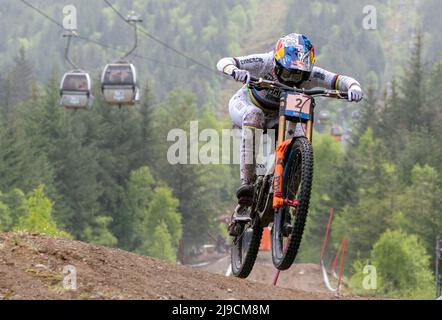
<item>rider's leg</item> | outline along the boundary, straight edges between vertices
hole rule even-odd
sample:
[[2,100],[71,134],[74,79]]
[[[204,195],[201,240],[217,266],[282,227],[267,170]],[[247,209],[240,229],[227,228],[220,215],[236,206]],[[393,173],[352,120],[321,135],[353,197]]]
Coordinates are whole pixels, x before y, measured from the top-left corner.
[[243,88],[234,95],[230,101],[229,106],[230,115],[235,125],[241,127],[242,129],[240,156],[240,173],[241,185],[237,191],[237,195],[240,205],[245,206],[250,206],[253,198],[253,185],[256,169],[256,148],[259,144],[259,134],[256,132],[260,129],[264,129],[265,121],[265,115],[263,111],[252,103],[249,97],[247,90]]

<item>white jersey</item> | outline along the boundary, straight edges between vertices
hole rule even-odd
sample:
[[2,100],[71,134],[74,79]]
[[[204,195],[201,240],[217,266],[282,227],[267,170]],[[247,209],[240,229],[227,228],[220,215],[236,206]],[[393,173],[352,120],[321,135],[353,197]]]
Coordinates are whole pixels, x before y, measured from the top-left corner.
[[[223,58],[217,63],[217,69],[222,72],[231,75],[233,70],[237,68],[249,71],[252,77],[263,78],[267,80],[278,81],[274,73],[275,61],[273,51],[262,54],[255,54],[247,56]],[[352,85],[356,84],[360,86],[356,80],[350,77],[337,74],[315,66],[312,71],[310,78],[302,83],[298,88],[305,89],[322,88],[332,90],[347,91]],[[249,90],[251,98],[254,104],[266,111],[274,111],[279,109],[281,90],[277,89],[268,89],[258,90],[254,88]]]

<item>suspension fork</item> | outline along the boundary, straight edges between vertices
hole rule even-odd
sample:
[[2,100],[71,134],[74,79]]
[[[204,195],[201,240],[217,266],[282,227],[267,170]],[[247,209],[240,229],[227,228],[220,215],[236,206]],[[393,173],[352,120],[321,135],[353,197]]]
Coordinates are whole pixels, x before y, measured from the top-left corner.
[[[311,119],[307,121],[306,136],[306,137],[312,144],[313,138],[313,120]],[[313,114],[312,115],[313,117]]]
[[312,99],[312,104],[310,112],[310,118],[307,122],[307,131],[306,129],[307,138],[312,145],[313,141],[313,131],[314,117],[315,101],[316,100]]
[[279,116],[278,133],[277,146],[281,144],[285,141],[286,122],[285,109],[285,97],[282,97],[280,101]]

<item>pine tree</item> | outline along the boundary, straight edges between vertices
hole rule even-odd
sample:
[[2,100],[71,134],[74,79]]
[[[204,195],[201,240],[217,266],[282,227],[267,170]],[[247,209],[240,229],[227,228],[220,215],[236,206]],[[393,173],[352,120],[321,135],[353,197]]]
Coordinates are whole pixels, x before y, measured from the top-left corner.
[[0,232],[4,232],[10,230],[12,226],[12,219],[9,208],[6,204],[2,202],[2,198],[3,196],[1,192],[0,193]]
[[[136,109],[128,107],[120,108],[114,106],[110,106],[97,101],[95,105],[96,120],[93,124],[96,131],[91,137],[87,137],[93,144],[97,148],[96,152],[98,168],[97,171],[97,182],[102,188],[102,192],[99,198],[100,205],[102,211],[110,214],[114,221],[119,221],[120,210],[124,207],[124,202],[125,192],[124,187],[132,170],[137,169],[138,149],[137,139],[140,135],[140,125]],[[118,237],[118,227],[114,222],[111,226],[111,231]]]
[[140,105],[138,114],[140,125],[139,135],[133,138],[138,146],[137,156],[135,162],[135,167],[146,166],[154,166],[158,158],[156,153],[155,146],[159,142],[155,140],[155,135],[154,131],[155,123],[154,125],[155,100],[150,83],[144,89],[142,95],[142,102]]
[[442,191],[439,184],[440,179],[437,171],[428,165],[422,166],[416,164],[411,173],[411,185],[405,190],[401,204],[401,208],[406,220],[406,224],[401,226],[409,233],[417,235],[423,242],[428,254],[433,253],[435,240],[439,236],[442,229],[442,205],[440,195]]
[[323,239],[326,229],[329,216],[330,208],[336,205],[335,200],[332,195],[335,188],[337,188],[336,181],[336,169],[341,165],[343,158],[343,150],[341,144],[336,141],[327,134],[315,135],[315,142],[314,149],[315,153],[314,174],[313,188],[311,197],[308,222],[306,228],[304,239],[302,243],[301,260],[310,262],[317,261],[317,253],[320,252]]
[[[395,166],[387,161],[383,157],[386,152],[381,140],[373,138],[373,132],[369,129],[360,139],[359,145],[353,154],[352,162],[355,170],[354,175],[356,178],[353,192],[355,193],[357,201],[355,203],[349,202],[337,211],[333,225],[333,240],[337,245],[344,237],[352,246],[352,250],[347,253],[349,264],[357,258],[368,258],[374,242],[388,227],[393,220],[394,214],[398,211],[400,200],[398,197],[400,186],[397,180],[396,170]],[[342,188],[337,181],[337,187]],[[347,170],[344,166],[342,170]]]
[[3,109],[0,116],[0,189],[6,192],[14,188],[18,188],[28,192],[42,183],[48,185],[49,190],[51,188],[53,179],[51,168],[45,152],[39,148],[39,145],[35,143],[39,136],[32,133],[32,128],[37,124],[31,120],[29,120],[31,116],[30,112],[37,110],[40,102],[40,100],[28,101],[19,108],[9,110]]
[[134,250],[141,246],[148,234],[148,232],[144,227],[147,223],[149,212],[148,210],[153,197],[153,189],[154,179],[148,167],[142,167],[131,172],[125,190],[124,205],[120,210],[119,214],[115,221],[115,233],[118,237],[120,246],[129,250]]
[[425,125],[425,120],[427,117],[425,113],[425,87],[426,71],[424,67],[422,56],[423,44],[423,37],[422,33],[418,33],[412,47],[411,54],[405,74],[401,79],[401,91],[403,95],[401,102],[401,110],[395,115],[397,116],[396,125],[398,125],[408,132],[413,131],[420,126]]
[[370,127],[374,132],[376,137],[377,128],[379,121],[379,117],[378,112],[379,108],[375,90],[373,86],[368,86],[366,92],[362,108],[360,109],[361,115],[357,123],[356,128],[357,137],[353,143],[358,144],[358,138],[366,132]]
[[43,172],[51,173],[53,180],[48,186],[48,195],[55,200],[54,216],[57,222],[71,232],[76,238],[86,240],[83,236],[84,229],[94,222],[99,210],[98,198],[101,194],[101,187],[97,180],[98,169],[97,150],[94,143],[87,134],[94,130],[95,120],[92,113],[86,113],[64,110],[59,104],[58,75],[54,73],[45,89],[44,94],[36,101],[40,107],[31,109],[26,113],[27,129],[33,149],[38,150],[39,154],[45,157],[50,164],[49,168]]
[[4,203],[8,208],[11,220],[8,229],[10,229],[17,224],[20,218],[25,216],[27,211],[25,205],[26,201],[26,197],[22,190],[18,189],[14,189],[9,192],[2,194],[0,198],[0,202]]
[[[213,190],[213,184],[205,180],[208,166],[196,164],[186,165],[170,165],[167,159],[168,149],[171,143],[166,143],[169,130],[176,129],[183,129],[189,136],[189,131],[190,121],[198,119],[194,96],[190,93],[184,92],[181,90],[174,90],[170,95],[166,103],[163,107],[157,109],[156,117],[158,125],[157,124],[156,137],[157,141],[164,141],[158,146],[158,151],[161,157],[158,164],[160,165],[157,171],[167,184],[167,185],[173,189],[173,194],[179,201],[179,206],[178,211],[182,214],[184,229],[184,239],[187,245],[203,243],[205,240],[212,221],[211,216],[212,211],[210,201]],[[186,153],[186,157],[189,155],[190,149],[180,150]],[[187,143],[187,148],[189,148],[190,143]],[[195,137],[189,139],[195,139]]]
[[10,108],[14,107],[18,103],[25,101],[30,98],[31,94],[31,86],[33,79],[33,67],[28,61],[26,57],[25,50],[23,47],[21,47],[18,56],[14,60],[14,66],[8,77],[9,95],[8,104]]

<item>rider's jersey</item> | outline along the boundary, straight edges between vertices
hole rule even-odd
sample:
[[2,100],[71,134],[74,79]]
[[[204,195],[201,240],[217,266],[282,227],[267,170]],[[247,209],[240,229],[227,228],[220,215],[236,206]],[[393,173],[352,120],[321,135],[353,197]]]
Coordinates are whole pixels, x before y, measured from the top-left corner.
[[[267,80],[278,81],[273,71],[275,66],[274,51],[262,54],[254,54],[249,56],[224,58],[219,61],[217,65],[217,69],[230,75],[233,69],[237,68],[249,71],[252,77],[263,78]],[[347,91],[354,84],[360,85],[356,80],[350,77],[337,74],[315,66],[312,71],[310,78],[302,83],[298,88],[305,89],[310,89],[319,87],[331,90]],[[279,110],[281,90],[277,89],[264,89],[258,90],[254,88],[249,90],[250,96],[254,104],[268,112]]]

